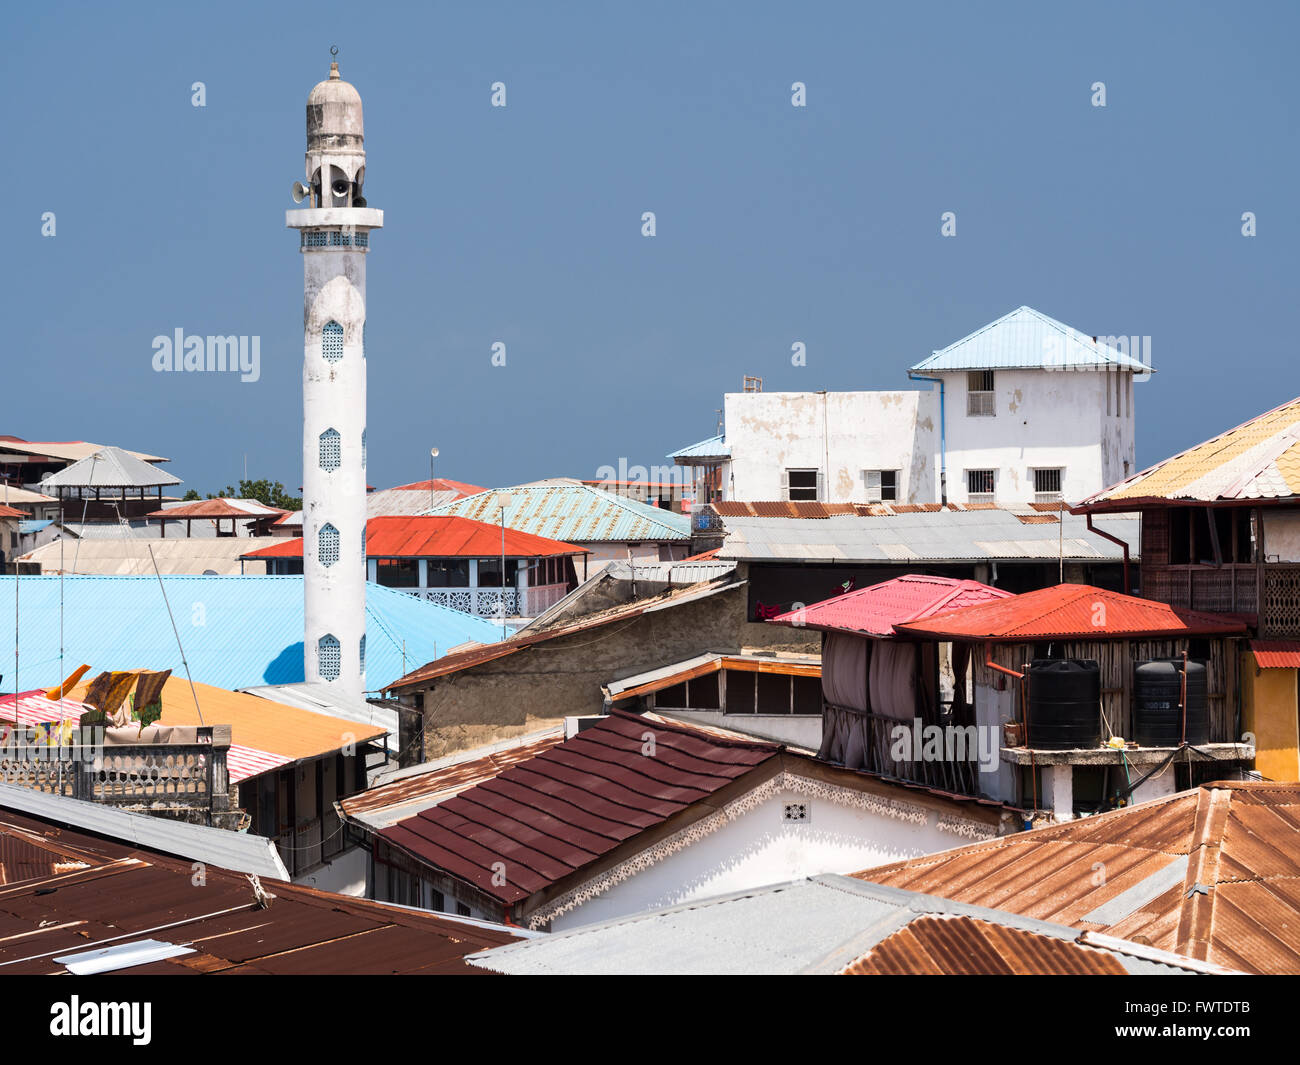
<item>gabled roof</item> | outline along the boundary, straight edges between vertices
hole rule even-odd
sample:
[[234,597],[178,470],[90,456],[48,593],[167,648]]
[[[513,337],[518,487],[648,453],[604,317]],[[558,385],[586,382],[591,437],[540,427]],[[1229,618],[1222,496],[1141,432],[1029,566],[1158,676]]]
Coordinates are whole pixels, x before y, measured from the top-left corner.
[[[588,553],[586,548],[545,538],[507,527],[503,533],[500,526],[453,515],[436,516],[393,516],[368,518],[366,525],[366,557],[461,557],[470,558],[499,557],[502,552],[509,558],[553,557]],[[248,552],[242,556],[249,559],[302,558],[303,542],[301,538],[281,539],[266,547]]]
[[[69,663],[125,663],[139,668],[184,670],[168,611],[169,604],[183,635],[185,657],[195,680],[228,689],[304,681],[302,576],[162,576],[162,583],[151,573],[147,576],[0,576],[0,593],[11,608],[0,612],[0,646],[14,648],[14,581],[19,582],[20,678],[32,683],[55,683],[61,668]],[[500,638],[500,625],[422,600],[401,591],[370,583],[366,585],[367,685],[372,690],[467,641],[493,642]],[[1,669],[0,690],[13,690],[13,670]],[[60,661],[60,597],[62,593],[64,659]]]
[[51,475],[40,483],[43,489],[86,487],[97,488],[140,488],[179,484],[181,479],[159,469],[121,449],[112,446],[103,448]]
[[724,435],[718,435],[683,448],[667,456],[685,465],[682,460],[717,460],[728,459],[732,456],[730,446],[726,443]]
[[200,519],[245,519],[273,516],[282,517],[290,512],[281,509],[268,506],[252,500],[234,500],[219,498],[193,501],[164,507],[145,515],[149,518],[175,520]]
[[643,974],[649,975],[948,974],[1123,974],[1166,975],[1217,971],[1207,964],[1041,920],[835,875],[821,876],[712,897],[669,908],[560,931],[470,956],[469,963],[510,975]]
[[1009,597],[1011,593],[975,581],[923,575],[907,575],[828,599],[772,619],[772,623],[823,631],[852,633],[883,637],[893,636],[895,625],[978,604]]
[[28,515],[24,512],[0,503],[0,518],[5,518],[26,519]]
[[854,876],[881,884],[940,895],[973,905],[990,905],[1031,917],[1146,943],[1202,960],[1251,973],[1300,973],[1300,783],[1220,782],[1116,811],[860,872]]
[[367,516],[372,517],[392,515],[414,515],[427,513],[431,509],[486,490],[480,487],[442,478],[437,478],[432,481],[415,482],[369,493],[366,498]]
[[431,480],[419,481],[394,487],[392,491],[407,491],[427,493],[431,491],[444,492],[455,492],[462,496],[467,496],[476,494],[486,491],[486,487],[473,485],[446,478],[435,478]]
[[[296,975],[433,974],[481,975],[484,970],[464,964],[464,955],[528,936],[522,930],[375,902],[268,879],[255,886],[246,875],[207,865],[203,889],[195,890],[192,861],[160,855],[134,846],[101,841],[22,814],[0,814],[0,854],[16,846],[33,855],[46,851],[45,872],[34,868],[20,881],[0,885],[0,974],[67,974],[69,969],[60,959],[141,938],[144,930],[170,944],[189,948],[177,956],[114,970],[111,975],[284,974]],[[50,860],[65,854],[78,864],[49,875]],[[269,897],[259,904],[259,889]]]
[[[599,859],[632,838],[710,796],[782,751],[777,744],[727,739],[696,728],[616,711],[560,744],[428,810],[381,831],[381,839],[508,905],[518,903]],[[645,754],[647,731],[653,733],[655,756]]]
[[1226,617],[1182,609],[1088,585],[1062,584],[895,626],[899,633],[946,639],[1008,641],[1022,641],[1073,638],[1090,639],[1234,634],[1246,632],[1245,624]]
[[719,580],[697,586],[676,587],[658,595],[621,604],[592,614],[582,615],[569,624],[556,623],[552,628],[535,628],[530,624],[507,639],[485,645],[467,647],[430,662],[386,685],[385,690],[419,685],[435,678],[469,669],[523,650],[536,644],[591,630],[646,614],[671,609],[707,597],[742,587],[744,582],[725,583]]
[[[37,458],[46,457],[72,462],[85,458],[103,449],[104,445],[83,441],[27,441],[15,436],[0,435],[0,452],[16,452],[28,454]],[[170,462],[168,458],[150,454],[121,449],[130,455],[147,463],[159,463]]]
[[985,369],[1042,369],[1046,370],[1121,369],[1142,373],[1155,372],[1138,359],[1026,306],[1022,306],[929,356],[912,367],[913,372],[940,372]]
[[487,491],[437,507],[430,513],[458,515],[491,524],[500,522],[499,498],[507,494],[512,500],[505,513],[506,527],[569,543],[612,541],[685,541],[690,539],[690,518],[566,478],[558,478],[507,488]]
[[377,830],[398,823],[497,776],[513,765],[530,760],[562,742],[564,738],[562,727],[554,727],[538,737],[528,737],[529,742],[509,742],[493,744],[487,752],[471,751],[394,773],[384,782],[340,801],[338,805],[346,820]]
[[1151,501],[1221,503],[1261,501],[1295,501],[1300,495],[1300,397],[1159,463],[1079,503],[1077,511],[1137,508],[1141,503]]

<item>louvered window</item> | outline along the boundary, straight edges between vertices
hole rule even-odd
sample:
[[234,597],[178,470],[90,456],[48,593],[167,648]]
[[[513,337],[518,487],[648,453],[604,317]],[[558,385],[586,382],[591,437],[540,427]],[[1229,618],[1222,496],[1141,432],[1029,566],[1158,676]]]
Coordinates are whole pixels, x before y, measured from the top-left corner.
[[322,333],[322,354],[327,361],[336,362],[341,360],[343,356],[343,348],[344,334],[343,327],[335,321],[329,321],[324,327]]
[[991,416],[995,415],[994,396],[994,372],[990,370],[968,371],[967,396],[968,416]]
[[339,639],[331,634],[326,634],[318,639],[318,669],[321,677],[327,680],[334,680],[339,677],[341,670],[341,651]]
[[320,528],[318,548],[318,559],[321,564],[327,567],[337,562],[339,558],[339,539],[340,535],[338,529],[329,522]]
[[341,463],[341,434],[336,430],[330,427],[319,436],[319,465],[322,470],[331,471],[338,469]]

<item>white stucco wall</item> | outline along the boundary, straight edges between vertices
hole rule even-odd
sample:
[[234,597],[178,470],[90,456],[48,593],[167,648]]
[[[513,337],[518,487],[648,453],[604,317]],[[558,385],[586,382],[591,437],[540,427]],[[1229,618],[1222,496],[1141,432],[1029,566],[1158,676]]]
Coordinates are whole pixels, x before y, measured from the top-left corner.
[[725,434],[733,456],[726,498],[744,501],[782,499],[783,472],[788,469],[827,469],[825,502],[858,502],[866,499],[863,470],[890,469],[899,470],[898,502],[929,501],[934,492],[928,456],[937,446],[938,402],[926,391],[887,392],[767,393],[731,393],[724,397]]
[[1269,561],[1294,562],[1300,561],[1300,512],[1282,509],[1263,508],[1264,518],[1264,549]]
[[[939,814],[932,809],[924,826],[792,791],[774,795],[717,830],[552,921],[554,931],[679,904],[696,899],[824,873],[847,873],[968,844],[971,840],[938,828]],[[811,819],[799,825],[782,820],[785,802],[808,803]],[[910,795],[901,801],[916,804]]]
[[[784,499],[783,473],[791,468],[825,470],[823,502],[862,502],[867,499],[864,470],[899,470],[897,502],[923,503],[940,501],[941,450],[939,386],[921,384],[916,391],[812,393],[730,393],[724,399],[726,438],[732,452],[730,476],[724,483],[726,498],[746,502]],[[1134,405],[1140,391],[1128,374],[1055,370],[997,370],[994,377],[995,413],[991,416],[967,415],[967,372],[944,373],[948,500],[967,502],[966,470],[996,469],[996,503],[1034,502],[1034,468],[1063,468],[1062,494],[1071,502],[1101,490],[1135,472]]]

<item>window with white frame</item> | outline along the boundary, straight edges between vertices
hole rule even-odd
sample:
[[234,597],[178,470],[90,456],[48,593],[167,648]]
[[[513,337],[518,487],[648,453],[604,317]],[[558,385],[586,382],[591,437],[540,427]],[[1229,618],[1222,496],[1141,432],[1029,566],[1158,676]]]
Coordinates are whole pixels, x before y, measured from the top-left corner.
[[996,471],[992,469],[966,470],[967,488],[967,501],[973,503],[993,503],[995,498]]
[[1062,488],[1063,470],[1059,468],[1038,468],[1033,470],[1035,501],[1040,503],[1057,502],[1062,499]]
[[995,415],[994,396],[994,372],[990,370],[968,371],[967,390],[967,416],[991,416]]
[[863,471],[866,493],[866,501],[871,502],[885,502],[896,501],[898,497],[898,470],[866,470]]
[[785,499],[792,501],[817,501],[820,497],[821,473],[816,469],[787,469],[784,474]]

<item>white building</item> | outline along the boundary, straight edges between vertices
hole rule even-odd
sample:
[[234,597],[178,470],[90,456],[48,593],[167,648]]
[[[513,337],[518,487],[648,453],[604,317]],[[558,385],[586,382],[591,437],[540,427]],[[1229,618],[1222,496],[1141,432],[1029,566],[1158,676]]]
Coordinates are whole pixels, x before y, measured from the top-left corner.
[[937,503],[993,502],[1011,504],[1081,499],[1134,472],[1134,384],[1152,371],[1132,353],[1129,338],[1092,338],[1024,306],[915,364],[908,376],[929,386],[921,391],[780,393],[742,392],[724,396],[725,434],[674,453],[674,461],[696,469],[697,500]]
[[304,657],[306,681],[327,683],[360,700],[365,676],[366,370],[364,342],[366,258],[371,230],[382,227],[382,211],[367,208],[362,192],[366,166],[361,98],[354,87],[340,79],[336,61],[327,80],[314,86],[307,103],[306,185],[295,185],[295,199],[308,200],[310,207],[286,212],[286,225],[300,230],[304,268],[303,471],[303,513],[305,610]]

